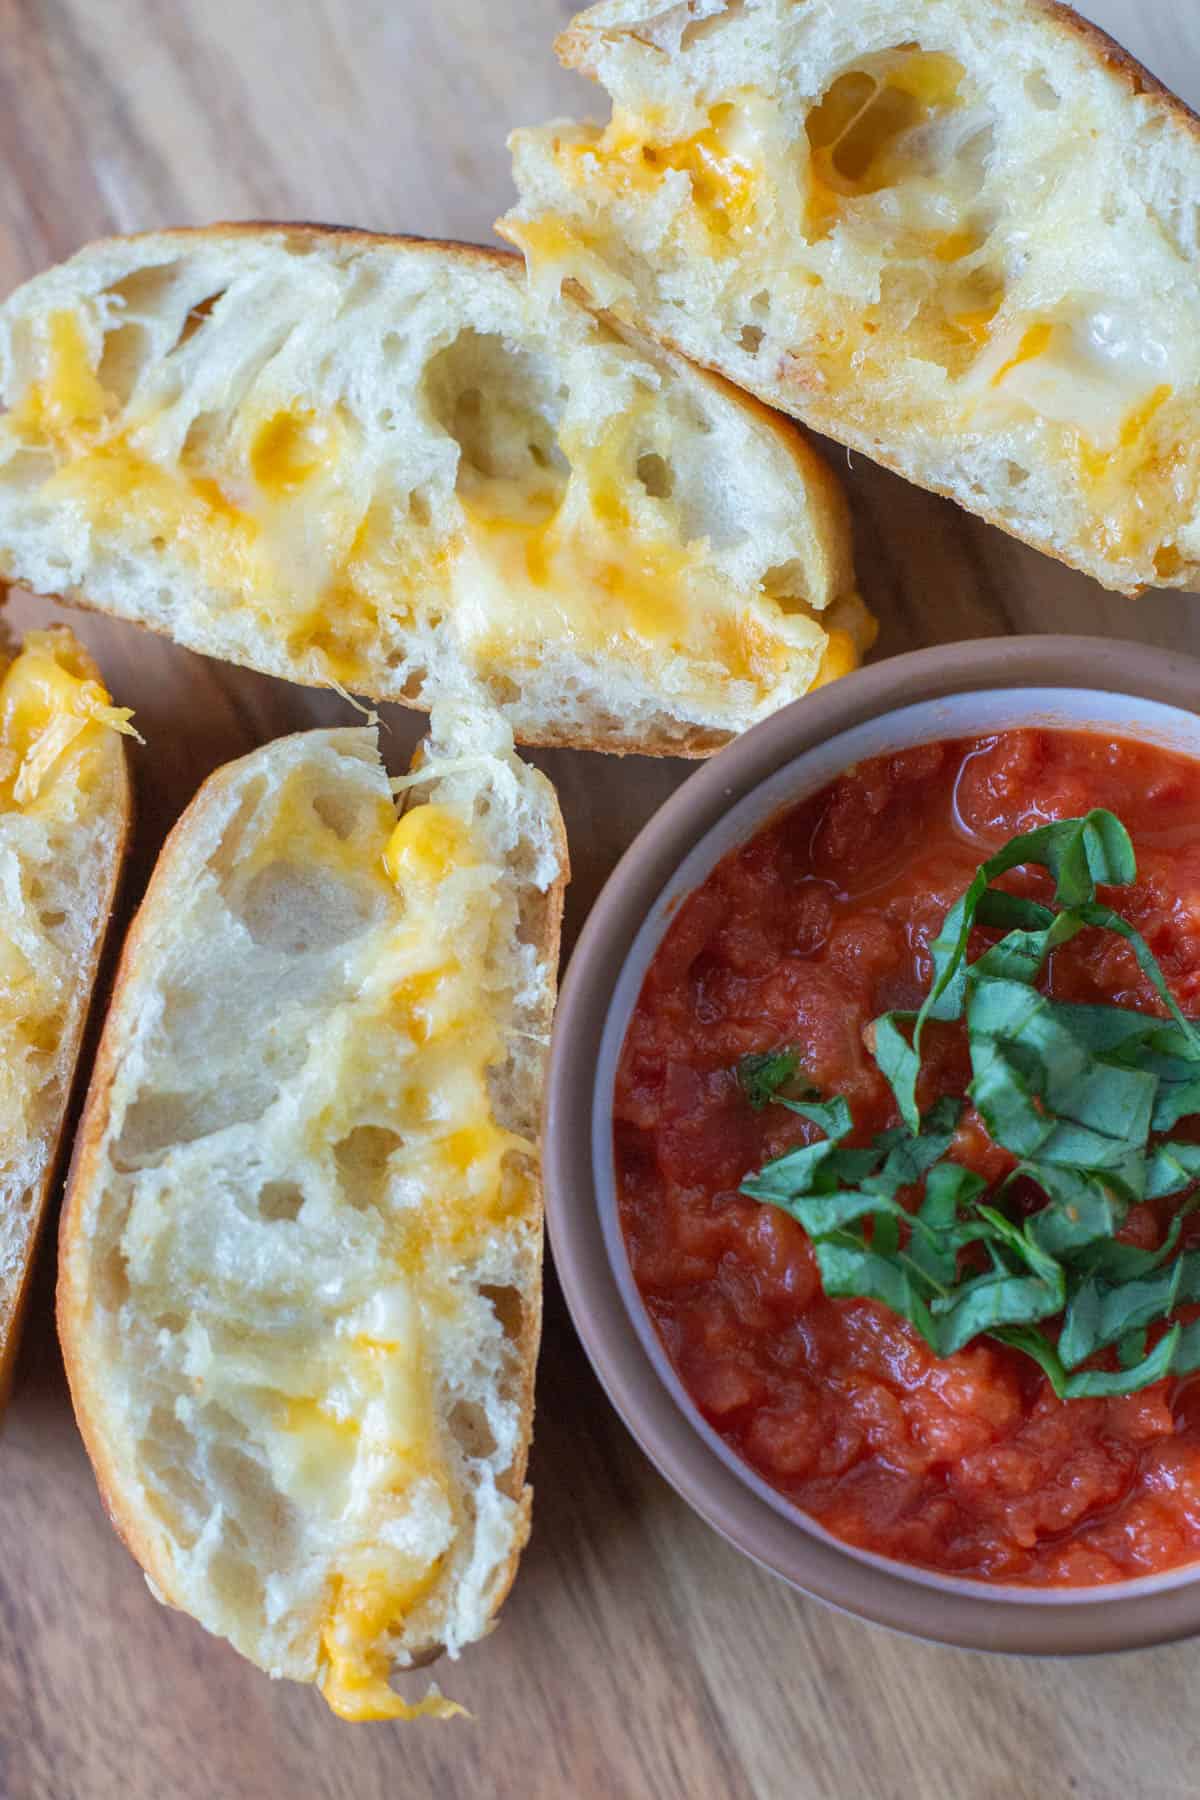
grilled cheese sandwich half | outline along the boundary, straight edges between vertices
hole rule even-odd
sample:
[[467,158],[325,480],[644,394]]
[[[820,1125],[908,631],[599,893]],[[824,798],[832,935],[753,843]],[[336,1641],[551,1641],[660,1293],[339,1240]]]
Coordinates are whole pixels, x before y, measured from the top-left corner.
[[1196,298],[1200,126],[1187,109],[1069,9],[1040,0],[931,0],[899,9],[881,0],[797,4],[790,0],[608,0],[577,17],[560,42],[562,58],[609,90],[613,115],[604,127],[559,122],[512,139],[520,203],[500,227],[523,250],[545,294],[568,278],[620,318],[654,332],[766,400],[1118,589],[1200,585],[1200,303]]
[[540,1313],[541,1209],[536,1142],[541,1064],[554,996],[566,844],[552,788],[513,754],[511,732],[496,716],[459,721],[442,711],[420,766],[400,782],[400,817],[370,729],[313,732],[277,741],[212,776],[170,837],[126,946],[85,1112],[62,1235],[58,1313],[74,1404],[111,1516],[158,1591],[271,1673],[316,1683],[341,1718],[379,1719],[458,1710],[435,1693],[413,1704],[390,1689],[391,1672],[461,1648],[489,1629],[528,1533],[530,1496],[525,1480]]
[[52,1184],[74,1071],[129,831],[130,799],[122,736],[130,730],[128,711],[113,707],[88,652],[65,627],[29,632],[19,650],[0,640],[0,1391],[8,1383],[41,1220]]
[[521,740],[651,752],[704,753],[778,706],[857,664],[874,628],[854,589],[845,505],[831,475],[793,426],[670,351],[617,329],[569,295],[541,305],[512,254],[306,228],[218,228],[99,243],[17,291],[0,310],[0,573],[137,621],[195,648],[278,675],[418,705],[469,693],[499,708]]

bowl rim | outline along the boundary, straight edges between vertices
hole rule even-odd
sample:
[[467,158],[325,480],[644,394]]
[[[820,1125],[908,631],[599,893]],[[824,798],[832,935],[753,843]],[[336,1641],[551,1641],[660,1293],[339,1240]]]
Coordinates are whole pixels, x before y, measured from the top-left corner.
[[616,982],[645,918],[685,857],[728,810],[778,771],[828,739],[916,704],[965,693],[1023,688],[1088,690],[1200,713],[1200,660],[1121,640],[1057,636],[986,639],[910,652],[858,671],[772,715],[699,767],[648,821],[613,870],[585,921],[563,981],[553,1032],[544,1104],[543,1153],[547,1225],[554,1262],[576,1330],[609,1398],[644,1452],[685,1501],[735,1547],[803,1592],[847,1613],[906,1633],[965,1648],[1024,1654],[1086,1655],[1165,1643],[1200,1632],[1200,1561],[1165,1588],[1157,1576],[1114,1585],[1113,1590],[1059,1590],[1051,1604],[1028,1604],[1041,1590],[995,1587],[977,1581],[940,1584],[930,1573],[844,1545],[818,1526],[807,1528],[755,1491],[706,1440],[647,1352],[620,1290],[606,1247],[592,1155],[592,1119],[601,1043]]

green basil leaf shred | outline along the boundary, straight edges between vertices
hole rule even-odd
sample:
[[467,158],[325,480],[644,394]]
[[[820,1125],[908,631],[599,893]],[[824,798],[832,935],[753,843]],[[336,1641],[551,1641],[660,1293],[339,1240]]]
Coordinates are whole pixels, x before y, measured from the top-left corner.
[[[1061,1399],[1117,1395],[1200,1367],[1200,1326],[1171,1320],[1176,1307],[1200,1302],[1200,1250],[1179,1252],[1183,1215],[1200,1203],[1200,1143],[1155,1137],[1200,1111],[1200,1029],[1184,1016],[1144,938],[1096,893],[1137,879],[1129,833],[1113,814],[1099,810],[1017,836],[983,864],[930,943],[931,983],[919,1011],[888,1011],[873,1022],[872,1056],[892,1091],[900,1121],[865,1145],[851,1143],[855,1124],[846,1098],[795,1093],[801,1053],[791,1047],[741,1059],[737,1081],[755,1111],[774,1100],[819,1127],[822,1139],[787,1151],[744,1180],[741,1193],[787,1211],[810,1235],[826,1293],[888,1305],[944,1357],[984,1334],[1035,1361]],[[1085,929],[1113,932],[1126,942],[1169,1017],[1109,1005],[1057,1002],[1036,987],[1052,953]],[[918,1104],[923,1030],[928,1020],[964,1021],[971,1060],[970,1099],[994,1142],[1015,1159],[1012,1172],[994,1184],[953,1159],[964,1101],[945,1095],[921,1117]],[[1184,1196],[1160,1246],[1152,1251],[1117,1240],[1132,1203]],[[1055,881],[1055,908],[991,885],[1022,866],[1042,867]],[[1015,1217],[1009,1208],[1031,1183],[1042,1199],[1039,1209]],[[969,963],[968,944],[975,928],[1003,933]],[[1084,1366],[1115,1354],[1118,1368]],[[1043,1327],[1059,1322],[1057,1341]]]
[[[764,1053],[752,1053],[742,1057],[736,1067],[737,1080],[746,1099],[753,1110],[760,1111],[776,1098],[779,1090],[793,1081],[800,1066],[800,1052],[792,1047]],[[812,1098],[817,1096],[812,1089]]]
[[1127,1394],[1140,1390],[1170,1373],[1179,1347],[1182,1329],[1177,1323],[1163,1337],[1149,1354],[1134,1366],[1113,1371],[1101,1370],[1082,1370],[1067,1376],[1063,1391],[1065,1398],[1107,1397]]

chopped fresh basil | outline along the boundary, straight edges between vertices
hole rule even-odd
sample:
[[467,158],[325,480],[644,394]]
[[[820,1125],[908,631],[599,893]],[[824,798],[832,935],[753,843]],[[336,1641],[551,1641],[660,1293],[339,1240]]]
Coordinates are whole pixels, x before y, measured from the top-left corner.
[[1064,1383],[1064,1398],[1104,1397],[1131,1393],[1160,1379],[1171,1372],[1180,1341],[1182,1328],[1176,1323],[1160,1340],[1154,1350],[1134,1366],[1113,1371],[1087,1369],[1071,1374]]
[[935,1347],[941,1356],[951,1355],[974,1338],[999,1326],[1031,1324],[1044,1319],[1057,1311],[1062,1302],[1061,1288],[1048,1286],[1036,1277],[1011,1274],[1003,1268],[998,1268],[960,1285],[950,1297],[933,1301],[936,1329]]
[[[1182,1014],[1145,939],[1095,892],[1132,883],[1137,869],[1128,833],[1114,814],[1100,810],[1016,837],[980,868],[931,943],[932,983],[919,1012],[891,1011],[873,1022],[873,1055],[894,1094],[901,1123],[858,1147],[846,1099],[783,1097],[801,1062],[794,1049],[741,1059],[737,1079],[756,1110],[776,1099],[817,1126],[824,1136],[774,1159],[743,1183],[741,1192],[791,1213],[811,1237],[827,1294],[878,1300],[903,1317],[944,1357],[985,1333],[1034,1359],[1062,1398],[1125,1394],[1175,1372],[1200,1368],[1200,1326],[1170,1322],[1177,1306],[1200,1301],[1200,1250],[1177,1254],[1183,1214],[1200,1198],[1200,1143],[1159,1137],[1200,1108],[1200,1029]],[[1051,1000],[1036,985],[1052,951],[1086,928],[1122,936],[1171,1017]],[[951,1157],[963,1100],[943,1098],[922,1118],[917,1097],[923,1028],[930,1018],[965,1021],[972,1073],[967,1095],[996,1143],[1019,1159],[1012,1174],[993,1188]],[[1116,1241],[1132,1203],[1186,1195],[1161,1247],[1153,1252]],[[1056,883],[1054,909],[991,886],[999,876],[1026,865],[1044,867]],[[1016,1181],[1035,1184],[1045,1203],[1021,1223],[1003,1208]],[[1005,934],[968,962],[970,934],[978,926]],[[1116,1353],[1117,1369],[1084,1366],[1098,1355]],[[1057,1342],[1040,1327],[1060,1322]],[[1167,1327],[1148,1349],[1152,1327]]]
[[912,1324],[928,1339],[935,1331],[920,1284],[898,1254],[885,1255],[857,1241],[843,1243],[836,1238],[817,1240],[815,1248],[823,1285],[827,1294],[836,1297],[866,1297],[879,1300]]
[[1177,1257],[1147,1277],[1130,1280],[1119,1286],[1109,1286],[1088,1275],[1067,1306],[1057,1347],[1066,1368],[1074,1368],[1098,1351],[1118,1343],[1126,1335],[1166,1316],[1177,1304],[1183,1258]]
[[1082,1273],[1093,1274],[1113,1285],[1139,1279],[1160,1266],[1176,1249],[1182,1229],[1182,1214],[1172,1220],[1162,1246],[1153,1251],[1119,1242],[1112,1238],[1090,1242],[1072,1257],[1073,1265]]
[[1187,1188],[1200,1177],[1200,1144],[1168,1141],[1156,1146],[1150,1156],[1147,1171],[1146,1197],[1151,1199],[1170,1196]]
[[1027,1232],[1042,1248],[1056,1256],[1079,1251],[1097,1242],[1109,1243],[1125,1221],[1129,1206],[1107,1175],[1037,1162],[1019,1164],[1016,1173],[1033,1181],[1047,1196],[1047,1205],[1028,1221]]
[[1146,1358],[1148,1333],[1145,1327],[1133,1328],[1119,1340],[1116,1347],[1118,1362],[1123,1370],[1135,1369]]
[[752,1053],[741,1058],[736,1067],[737,1080],[752,1109],[759,1111],[776,1098],[780,1089],[792,1082],[800,1065],[800,1056],[797,1050],[787,1048],[765,1053]]

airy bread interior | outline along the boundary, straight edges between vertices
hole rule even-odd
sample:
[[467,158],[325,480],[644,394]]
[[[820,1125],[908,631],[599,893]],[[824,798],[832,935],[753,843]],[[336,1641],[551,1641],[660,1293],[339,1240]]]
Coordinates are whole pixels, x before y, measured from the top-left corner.
[[703,753],[778,706],[855,664],[873,629],[853,586],[847,515],[835,482],[795,428],[676,355],[615,328],[568,295],[540,305],[512,254],[313,228],[217,227],[98,243],[14,293],[0,315],[0,570],[10,578],[153,627],[194,648],[288,678],[421,705],[469,693],[500,708],[521,740],[653,752]]
[[120,870],[129,824],[129,787],[119,731],[128,715],[111,708],[89,653],[65,627],[30,634],[19,652],[0,635],[0,1390],[7,1382],[41,1218],[46,1204],[94,980]]
[[1200,150],[1197,119],[1074,13],[1041,0],[696,0],[607,0],[576,19],[559,44],[565,61],[603,83],[613,102],[606,126],[562,122],[513,136],[520,205],[500,228],[526,251],[547,292],[570,276],[594,299],[776,405],[1119,589],[1200,585]]
[[273,1674],[318,1681],[345,1718],[406,1716],[410,1709],[386,1687],[389,1670],[457,1650],[485,1631],[510,1582],[529,1527],[525,1480],[540,1313],[541,1205],[535,1146],[541,1069],[554,997],[565,844],[553,789],[514,755],[504,722],[440,713],[398,820],[371,729],[316,731],[276,741],[212,776],[170,837],[125,950],[81,1129],[63,1229],[58,1312],[76,1411],[113,1520],[159,1592]]

